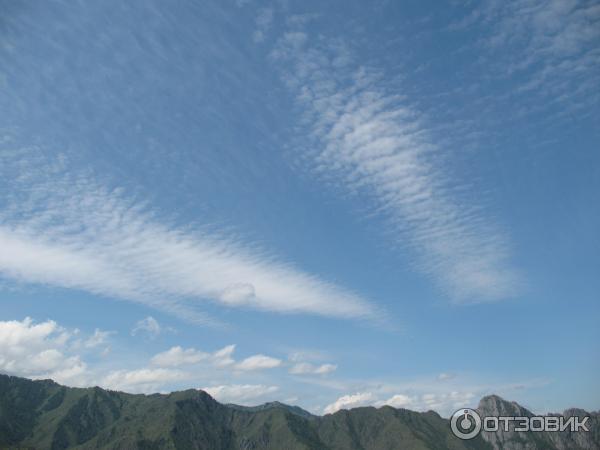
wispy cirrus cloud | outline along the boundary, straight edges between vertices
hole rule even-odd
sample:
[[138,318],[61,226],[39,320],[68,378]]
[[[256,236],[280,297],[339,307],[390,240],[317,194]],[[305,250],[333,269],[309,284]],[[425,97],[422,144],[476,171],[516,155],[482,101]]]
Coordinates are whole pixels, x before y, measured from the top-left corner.
[[600,18],[600,7],[597,3],[584,0],[523,0],[514,2],[488,1],[479,6],[477,17],[488,26],[487,36],[484,41],[493,48],[504,46],[519,46],[520,50],[516,56],[527,56],[509,69],[522,69],[537,63],[545,65],[552,64],[556,59],[572,57],[579,58],[598,53],[596,47],[600,34],[597,23]]
[[[480,37],[476,44],[480,53],[480,62],[496,81],[499,77],[512,79],[511,91],[503,95],[522,104],[516,112],[521,116],[534,112],[545,111],[547,117],[549,107],[559,106],[562,114],[578,110],[578,118],[582,117],[582,110],[597,104],[598,96],[600,57],[600,6],[597,2],[584,0],[522,0],[511,2],[488,0],[477,4],[459,21],[449,26],[453,31],[477,30]],[[537,97],[536,101],[523,102],[524,95],[533,95]]]
[[2,172],[9,194],[0,206],[0,275],[20,281],[82,290],[109,297],[140,302],[199,323],[214,324],[214,320],[197,309],[204,299],[230,307],[244,307],[283,313],[304,313],[343,318],[372,318],[376,316],[375,308],[365,299],[350,291],[297,268],[248,243],[199,230],[184,229],[160,218],[158,214],[142,202],[127,197],[121,189],[108,189],[95,180],[92,175],[70,174],[64,161],[42,157],[38,151],[2,152]]
[[413,105],[375,71],[355,63],[353,55],[342,46],[311,38],[303,31],[287,32],[280,40],[272,54],[276,61],[285,63],[283,79],[294,95],[302,116],[302,130],[307,129],[310,137],[309,164],[317,173],[331,179],[347,193],[365,193],[376,201],[376,209],[391,224],[395,240],[413,251],[417,258],[415,265],[433,279],[456,300],[468,302],[478,302],[505,298],[514,295],[518,288],[518,275],[510,264],[508,240],[501,228],[487,218],[482,206],[456,193],[467,184],[454,179],[444,168],[445,149],[438,146],[424,118]]

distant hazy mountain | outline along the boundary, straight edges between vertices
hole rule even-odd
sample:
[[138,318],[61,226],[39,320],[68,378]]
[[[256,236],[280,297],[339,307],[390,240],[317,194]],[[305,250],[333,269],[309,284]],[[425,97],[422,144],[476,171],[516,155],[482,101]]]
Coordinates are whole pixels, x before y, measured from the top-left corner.
[[[448,421],[434,412],[419,413],[390,407],[374,408],[358,408],[321,417],[313,415],[299,408],[276,402],[254,407],[220,404],[203,391],[190,390],[164,395],[135,395],[94,388],[80,389],[61,386],[49,380],[37,381],[0,375],[0,448],[19,447],[42,449],[180,449],[301,450],[457,449],[600,449],[598,414],[594,414],[592,430],[584,436],[567,434],[555,436],[510,433],[481,436],[469,441],[462,441],[452,435]],[[531,414],[516,404],[493,396],[482,399],[480,406],[481,411],[511,411],[518,407],[519,411]]]

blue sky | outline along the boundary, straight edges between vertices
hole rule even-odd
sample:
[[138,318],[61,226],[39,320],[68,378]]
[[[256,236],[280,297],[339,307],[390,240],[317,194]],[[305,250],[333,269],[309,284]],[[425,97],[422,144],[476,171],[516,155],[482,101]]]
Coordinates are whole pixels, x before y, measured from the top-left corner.
[[483,394],[496,393],[541,412],[575,406],[598,410],[600,357],[599,166],[600,4],[592,1],[368,2],[145,1],[127,2],[1,1],[0,38],[0,371],[33,378],[48,377],[73,386],[96,385],[133,392],[162,392],[201,387],[223,402],[253,404],[279,399],[320,414],[358,405],[389,405],[444,413],[475,404]]

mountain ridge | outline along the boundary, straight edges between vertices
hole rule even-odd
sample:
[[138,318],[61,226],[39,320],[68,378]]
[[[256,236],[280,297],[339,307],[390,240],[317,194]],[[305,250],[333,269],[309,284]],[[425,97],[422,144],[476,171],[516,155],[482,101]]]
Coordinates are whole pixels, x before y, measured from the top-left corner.
[[[448,420],[433,411],[423,413],[389,407],[361,407],[320,416],[314,415],[298,407],[276,402],[250,407],[219,403],[204,391],[192,389],[165,394],[131,394],[98,388],[73,388],[62,386],[51,380],[33,380],[0,374],[0,448],[14,446],[49,450],[74,449],[157,450],[162,449],[259,450],[312,450],[447,449],[508,449],[522,450],[547,449],[600,449],[598,413],[584,413],[594,416],[593,429],[585,435],[565,435],[558,433],[554,436],[532,436],[513,433],[482,435],[465,442],[452,435]],[[523,408],[517,404],[508,402],[496,396],[482,398],[479,408]]]

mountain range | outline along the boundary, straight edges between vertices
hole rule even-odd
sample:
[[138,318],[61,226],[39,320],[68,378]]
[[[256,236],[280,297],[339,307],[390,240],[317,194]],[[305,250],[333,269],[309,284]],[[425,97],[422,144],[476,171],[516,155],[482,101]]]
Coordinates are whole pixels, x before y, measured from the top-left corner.
[[[490,433],[484,432],[472,440],[460,440],[452,434],[448,420],[433,411],[419,412],[389,407],[361,407],[322,416],[316,416],[298,407],[275,402],[253,407],[219,403],[202,390],[189,390],[164,394],[142,395],[111,391],[100,388],[74,388],[62,386],[50,380],[33,380],[0,374],[0,449],[16,448],[61,450],[72,449],[157,450],[161,449],[254,450],[305,450],[486,449],[526,450],[567,449],[600,449],[600,413],[573,409],[563,412],[564,416],[590,416],[588,423],[589,432],[525,433],[515,431]],[[506,401],[497,396],[488,396],[480,400],[479,413],[532,416],[531,412],[516,403]]]

